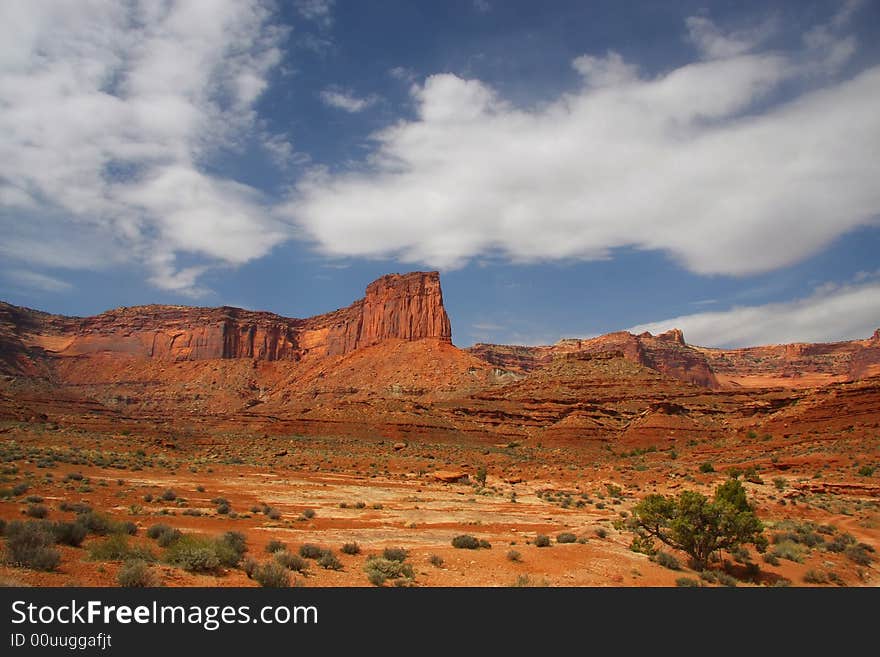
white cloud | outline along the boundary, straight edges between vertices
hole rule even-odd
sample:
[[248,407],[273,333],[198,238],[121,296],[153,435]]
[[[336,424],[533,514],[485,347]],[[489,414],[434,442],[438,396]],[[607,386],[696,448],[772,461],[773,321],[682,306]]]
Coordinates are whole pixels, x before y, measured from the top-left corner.
[[[798,262],[856,226],[877,225],[880,208],[880,112],[875,111],[880,90],[880,66],[869,68],[850,79],[818,79],[811,53],[771,51],[734,54],[689,64],[655,77],[645,77],[617,54],[578,58],[573,64],[585,77],[583,86],[534,111],[511,106],[485,83],[448,74],[430,76],[412,91],[418,115],[375,134],[373,152],[363,167],[334,174],[318,170],[302,180],[282,212],[297,222],[325,254],[375,257],[394,256],[408,262],[444,268],[460,266],[470,259],[493,253],[517,262],[572,258],[606,258],[619,246],[663,251],[695,273],[741,275],[771,270]],[[773,93],[784,85],[787,93],[801,86],[810,87],[784,104]]]
[[296,0],[295,5],[298,12],[303,18],[313,21],[325,29],[330,27],[333,22],[333,18],[332,11],[335,4],[335,0]]
[[27,289],[55,293],[69,291],[73,286],[67,282],[48,275],[26,270],[4,270],[3,277]]
[[880,325],[880,282],[843,285],[821,285],[811,296],[793,301],[735,308],[726,311],[698,313],[640,325],[627,329],[635,334],[646,331],[656,334],[672,328],[681,328],[688,343],[710,347],[736,347],[797,342],[820,342],[868,338]]
[[689,38],[705,58],[724,58],[736,56],[749,52],[772,35],[775,30],[774,22],[770,20],[749,28],[725,33],[721,30],[708,18],[701,16],[691,16],[686,19]]
[[335,87],[328,87],[320,92],[319,96],[321,100],[325,105],[351,113],[357,113],[369,108],[378,101],[378,97],[374,95],[364,97],[360,97],[353,93],[352,91]]
[[[36,263],[87,269],[132,260],[151,269],[153,282],[164,288],[193,291],[197,276],[211,265],[236,264],[261,256],[286,237],[283,225],[272,218],[256,190],[207,172],[207,165],[222,149],[238,149],[255,127],[254,103],[267,86],[268,75],[280,58],[279,44],[285,33],[268,26],[270,12],[258,1],[220,0],[209,2],[120,2],[96,0],[88,3],[64,2],[3,3],[0,7],[0,142],[0,218],[4,235],[3,256]],[[198,257],[200,263],[178,271],[177,263],[181,254]]]

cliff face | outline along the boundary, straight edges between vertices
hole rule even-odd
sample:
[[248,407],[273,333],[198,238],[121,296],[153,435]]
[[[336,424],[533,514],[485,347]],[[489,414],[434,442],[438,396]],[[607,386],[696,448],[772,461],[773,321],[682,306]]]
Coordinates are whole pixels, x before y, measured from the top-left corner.
[[661,372],[679,380],[711,388],[718,387],[718,383],[704,355],[686,344],[680,330],[672,330],[657,336],[646,333],[635,335],[625,332],[617,332],[590,339],[565,339],[553,345],[532,347],[478,344],[470,349],[471,353],[493,364],[503,367],[511,367],[529,371],[544,366],[561,354],[619,352],[629,361]]
[[817,385],[834,382],[854,380],[880,374],[880,328],[869,339],[829,343],[797,343],[752,347],[737,349],[718,349],[698,348],[718,376],[726,383],[749,386],[763,383],[781,385]]
[[220,359],[297,360],[310,356],[342,355],[387,339],[415,340],[429,338],[451,342],[450,322],[444,310],[438,272],[417,272],[409,274],[385,276],[368,286],[365,298],[337,311],[306,319],[288,318],[265,312],[255,312],[231,307],[203,308],[158,305],[115,309],[94,317],[74,318],[50,315],[4,304],[0,313],[0,353],[6,368],[22,370],[21,363],[40,355],[71,357],[102,353],[126,357],[181,361]]

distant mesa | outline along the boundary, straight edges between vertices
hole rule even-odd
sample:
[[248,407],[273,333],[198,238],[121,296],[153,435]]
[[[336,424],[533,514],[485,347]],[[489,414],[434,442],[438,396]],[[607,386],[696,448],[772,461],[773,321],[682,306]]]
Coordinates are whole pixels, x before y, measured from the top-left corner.
[[[230,307],[208,308],[167,305],[124,307],[86,318],[53,315],[0,302],[0,373],[50,377],[55,364],[71,358],[181,362],[249,359],[262,362],[317,362],[324,358],[341,357],[390,341],[434,341],[450,347],[443,352],[447,369],[463,359],[494,366],[499,376],[522,376],[546,366],[561,357],[585,358],[602,354],[615,355],[679,381],[711,389],[772,386],[805,387],[858,379],[880,373],[880,328],[866,340],[821,344],[800,343],[735,349],[713,349],[688,345],[680,328],[654,335],[647,331],[637,335],[622,331],[587,339],[563,339],[553,345],[537,346],[478,344],[462,351],[453,347],[450,320],[444,306],[439,274],[434,271],[386,275],[368,284],[364,297],[339,310],[304,319]],[[431,385],[453,386],[431,372]],[[413,390],[425,386],[413,378]]]

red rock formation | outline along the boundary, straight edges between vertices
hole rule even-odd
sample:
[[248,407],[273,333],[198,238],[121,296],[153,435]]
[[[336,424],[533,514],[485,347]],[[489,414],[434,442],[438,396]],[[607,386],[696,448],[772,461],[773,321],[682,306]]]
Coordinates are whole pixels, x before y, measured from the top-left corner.
[[646,333],[635,335],[625,332],[617,332],[586,340],[567,339],[550,346],[531,347],[478,344],[470,349],[471,353],[495,365],[530,371],[547,364],[557,355],[568,353],[594,353],[612,351],[619,351],[630,361],[654,369],[674,378],[706,387],[714,388],[719,385],[706,359],[700,352],[686,344],[681,330],[673,329],[657,336]]
[[387,339],[415,340],[429,337],[451,342],[450,322],[444,310],[438,272],[416,272],[411,274],[386,276],[369,285],[365,297],[346,308],[308,319],[287,318],[266,312],[255,312],[231,307],[201,308],[156,305],[119,308],[88,319],[55,316],[3,304],[0,316],[0,354],[7,370],[22,370],[20,364],[29,349],[53,356],[68,357],[102,353],[126,357],[181,361],[246,358],[266,361],[297,360],[310,356],[342,355]]

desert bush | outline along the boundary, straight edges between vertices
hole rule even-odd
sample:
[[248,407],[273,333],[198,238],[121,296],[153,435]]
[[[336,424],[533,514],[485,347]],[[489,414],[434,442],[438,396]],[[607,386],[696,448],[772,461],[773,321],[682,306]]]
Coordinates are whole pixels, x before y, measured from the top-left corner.
[[231,508],[228,503],[222,503],[217,505],[216,512],[221,515],[226,515],[230,513]]
[[84,514],[92,511],[93,510],[91,506],[87,504],[79,502],[75,503],[71,503],[63,500],[59,505],[59,510],[63,512],[73,512],[77,514]]
[[771,549],[771,554],[778,559],[784,559],[799,563],[803,563],[804,549],[797,543],[790,540],[782,540]]
[[156,560],[155,556],[148,548],[144,548],[140,546],[133,546],[129,544],[127,535],[123,534],[113,534],[100,541],[89,546],[89,558],[94,561],[121,561],[131,559],[138,559],[151,562]]
[[807,583],[818,584],[827,584],[829,580],[828,579],[827,574],[822,571],[811,569],[805,573],[803,577],[803,581]]
[[341,551],[345,554],[352,555],[356,555],[361,552],[361,548],[357,542],[349,542],[351,543],[346,543],[341,547]]
[[444,563],[444,559],[440,556],[433,553],[429,558],[429,563],[434,566],[438,568],[443,567]]
[[286,545],[283,541],[276,539],[272,539],[266,544],[265,550],[267,553],[272,554],[286,549]]
[[265,514],[269,519],[274,520],[279,520],[282,516],[281,512],[275,509],[269,509]]
[[55,538],[46,523],[34,521],[25,522],[13,521],[6,525],[4,532],[6,539],[6,562],[12,565],[43,571],[51,571],[56,569],[61,560],[60,553],[54,548]]
[[862,544],[852,545],[845,548],[844,552],[845,556],[858,565],[863,566],[867,566],[871,564],[872,560],[866,545]]
[[551,542],[550,537],[542,534],[538,534],[534,541],[534,545],[540,548],[547,547],[551,546]]
[[56,543],[77,547],[81,545],[88,532],[85,526],[77,522],[56,522],[52,524],[51,529]]
[[522,562],[522,557],[520,552],[512,549],[507,552],[506,557],[509,561],[516,562]]
[[217,555],[221,562],[221,565],[229,567],[236,567],[247,550],[246,539],[242,532],[229,531],[222,534],[216,541],[217,545],[216,550]]
[[711,473],[716,472],[712,463],[707,461],[701,464],[699,468],[700,472],[705,473]]
[[231,545],[221,537],[213,538],[190,534],[184,534],[166,548],[165,560],[171,564],[192,572],[216,572],[221,565],[232,566],[237,565],[240,560],[240,556]]
[[779,566],[780,562],[779,558],[771,552],[768,552],[763,555],[763,560],[768,564],[774,566]]
[[29,484],[22,482],[12,487],[12,495],[17,497],[23,495],[29,488]]
[[699,581],[695,579],[687,577],[681,577],[676,579],[676,587],[700,587],[701,585]]
[[282,566],[290,570],[305,574],[309,567],[308,561],[299,555],[291,553],[285,549],[274,552],[274,559]]
[[48,507],[42,504],[30,504],[26,510],[26,514],[28,517],[40,519],[46,518],[49,512]]
[[300,546],[299,553],[301,557],[308,559],[317,559],[321,557],[324,552],[324,548],[311,544],[304,544]]
[[781,477],[777,477],[773,479],[773,483],[776,489],[781,492],[784,491],[787,485],[787,480]]
[[155,587],[159,585],[159,580],[156,574],[146,562],[140,559],[130,559],[125,562],[117,574],[117,581],[121,587],[132,588],[144,588]]
[[168,530],[159,535],[156,540],[159,547],[166,548],[168,547],[181,538],[184,534],[178,529],[169,527]]
[[169,488],[164,491],[161,496],[161,500],[166,501],[173,501],[177,499],[177,495],[173,490]]
[[607,530],[603,528],[600,527],[595,530],[595,535],[601,539],[603,539],[607,537]]
[[271,561],[264,564],[256,566],[252,572],[251,577],[263,587],[272,588],[281,588],[290,586],[290,578],[288,570],[276,562]]
[[382,553],[383,558],[394,561],[405,561],[408,556],[408,550],[401,548],[385,548]]
[[557,543],[563,544],[570,543],[574,543],[578,540],[575,534],[568,532],[564,532],[557,535]]
[[327,550],[317,559],[317,564],[323,568],[329,570],[342,570],[343,566],[336,555],[331,550]]
[[311,519],[315,517],[316,513],[313,509],[309,508],[304,510],[300,515],[306,519]]
[[869,477],[873,475],[875,471],[875,467],[867,465],[859,467],[858,473],[860,476]]
[[673,570],[680,570],[681,566],[677,558],[667,552],[659,551],[654,557],[654,561],[664,567]]
[[402,579],[406,581],[412,581],[414,578],[414,572],[411,565],[400,561],[390,560],[380,557],[369,557],[363,569],[366,573],[369,581],[376,586],[381,586],[388,580],[393,580]]
[[29,495],[24,498],[24,502],[31,504],[41,504],[44,500],[43,496],[38,495]]
[[478,549],[480,546],[480,542],[476,537],[469,535],[458,535],[452,539],[452,546],[461,549]]
[[89,533],[97,535],[107,535],[115,532],[117,528],[117,524],[108,517],[110,516],[93,511],[77,514],[76,521],[86,527]]
[[250,557],[248,557],[243,560],[241,564],[241,568],[248,578],[251,579],[255,571],[259,564],[256,560]]

